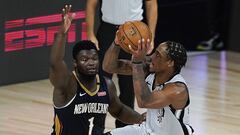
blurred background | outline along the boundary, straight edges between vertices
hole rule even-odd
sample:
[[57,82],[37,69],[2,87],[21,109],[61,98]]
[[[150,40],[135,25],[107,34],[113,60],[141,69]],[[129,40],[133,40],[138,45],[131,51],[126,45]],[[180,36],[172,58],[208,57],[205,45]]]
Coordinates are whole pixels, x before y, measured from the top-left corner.
[[[158,0],[158,21],[155,39],[155,45],[167,40],[173,40],[182,43],[188,51],[188,61],[186,66],[182,71],[189,85],[191,100],[191,122],[196,131],[196,135],[200,134],[211,135],[239,135],[240,117],[239,113],[240,109],[239,89],[240,85],[240,49],[239,44],[240,36],[240,0]],[[86,38],[85,7],[86,0],[1,0],[0,3],[0,105],[0,135],[23,135],[32,134],[36,135],[49,134],[51,130],[53,116],[52,101],[52,86],[48,80],[49,60],[50,49],[61,20],[61,9],[66,4],[73,4],[73,10],[77,15],[71,26],[68,36],[66,50],[66,60],[71,68],[71,49],[75,42]],[[114,119],[108,116],[106,126],[107,130],[114,128]],[[136,107],[137,111],[145,111],[140,109]],[[98,25],[98,19],[95,24]]]
[[[6,1],[1,1],[0,16],[1,20],[0,25],[0,63],[1,67],[0,74],[0,85],[15,83],[34,80],[43,79],[48,77],[48,61],[50,46],[51,46],[60,21],[60,10],[63,5],[69,3],[73,5],[73,11],[78,12],[78,16],[75,20],[68,39],[69,46],[66,48],[70,51],[73,44],[77,41],[86,38],[85,11],[85,0],[70,0],[66,1],[50,0],[8,0]],[[158,22],[157,26],[155,44],[157,45],[161,42],[168,40],[173,40],[181,43],[190,51],[202,51],[223,50],[240,51],[240,47],[238,47],[238,37],[240,34],[240,0],[158,0],[159,10]],[[66,59],[72,60],[67,53]],[[96,20],[96,25],[99,23]]]

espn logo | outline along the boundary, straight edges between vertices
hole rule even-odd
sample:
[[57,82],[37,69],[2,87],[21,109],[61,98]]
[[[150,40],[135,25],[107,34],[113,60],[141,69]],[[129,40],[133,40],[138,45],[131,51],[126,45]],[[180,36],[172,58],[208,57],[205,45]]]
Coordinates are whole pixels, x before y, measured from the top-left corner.
[[[45,46],[49,46],[53,44],[56,33],[58,32],[60,23],[62,20],[61,14],[54,14],[52,15],[42,16],[24,19],[13,20],[7,21],[5,23],[5,27],[4,40],[5,44],[4,51],[7,52],[22,50],[32,48]],[[82,40],[87,38],[86,31],[86,23],[84,22],[85,16],[85,11],[75,11],[76,15],[72,24],[69,30],[68,35],[67,41],[68,43],[72,43],[76,41],[76,39],[80,40],[81,38]]]

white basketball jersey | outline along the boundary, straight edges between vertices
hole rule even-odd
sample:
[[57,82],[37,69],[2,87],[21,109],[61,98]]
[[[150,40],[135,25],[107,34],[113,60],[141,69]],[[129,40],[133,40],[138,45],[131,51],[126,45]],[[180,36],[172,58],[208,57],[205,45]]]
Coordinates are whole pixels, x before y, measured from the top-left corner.
[[[193,131],[189,123],[189,98],[186,107],[180,110],[176,110],[170,106],[165,107],[160,109],[147,109],[147,116],[145,126],[148,131],[147,132],[152,135],[188,135],[192,134]],[[155,77],[155,74],[150,74],[145,80],[148,86],[151,91],[157,90],[162,90],[162,88],[165,84],[175,82],[179,82],[184,83],[187,87],[187,85],[183,77],[179,74],[175,75],[172,79],[158,87],[157,89],[157,87],[153,90],[153,86]]]

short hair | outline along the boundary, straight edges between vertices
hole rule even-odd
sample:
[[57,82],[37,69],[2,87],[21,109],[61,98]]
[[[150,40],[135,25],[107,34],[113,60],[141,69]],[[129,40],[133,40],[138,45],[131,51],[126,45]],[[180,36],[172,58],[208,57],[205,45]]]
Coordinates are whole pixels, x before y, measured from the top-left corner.
[[174,61],[174,65],[175,73],[180,73],[181,70],[184,65],[185,67],[185,65],[187,61],[187,55],[186,50],[182,44],[172,41],[167,41],[165,42],[167,45],[167,49],[166,49],[168,53],[168,55],[170,58],[171,59]]
[[95,45],[92,41],[88,40],[84,40],[77,42],[74,46],[72,52],[73,59],[75,59],[75,61],[78,54],[81,50],[89,50],[93,49],[97,51],[97,49]]

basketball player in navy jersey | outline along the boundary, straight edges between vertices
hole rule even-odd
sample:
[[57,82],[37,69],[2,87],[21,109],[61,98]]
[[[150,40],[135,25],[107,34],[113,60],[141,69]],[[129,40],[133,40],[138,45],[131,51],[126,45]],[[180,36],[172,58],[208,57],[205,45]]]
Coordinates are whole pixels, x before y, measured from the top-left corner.
[[54,123],[52,135],[99,135],[103,134],[106,114],[109,111],[111,115],[120,120],[127,123],[139,123],[143,121],[145,117],[121,103],[116,94],[116,89],[114,83],[109,79],[103,77],[100,72],[98,75],[98,68],[99,64],[98,53],[95,44],[90,41],[79,41],[73,48],[73,59],[74,71],[70,73],[64,61],[66,36],[75,14],[70,13],[71,7],[67,5],[63,10],[63,22],[53,45],[50,56],[50,80],[54,87],[53,95],[54,111]]
[[137,99],[138,106],[141,108],[146,108],[147,110],[146,122],[138,125],[130,125],[125,127],[112,130],[109,134],[116,135],[123,135],[127,134],[136,135],[190,135],[194,132],[189,122],[189,106],[190,102],[188,88],[187,84],[184,79],[180,74],[181,69],[185,64],[187,60],[186,50],[184,48],[180,43],[169,41],[161,43],[156,49],[150,58],[150,62],[146,60],[146,55],[150,44],[149,40],[143,39],[139,43],[137,51],[130,48],[132,55],[132,61],[118,59],[120,48],[117,44],[119,43],[116,36],[115,40],[107,51],[104,58],[103,67],[104,70],[111,73],[126,74],[132,74],[133,76],[134,91]]

